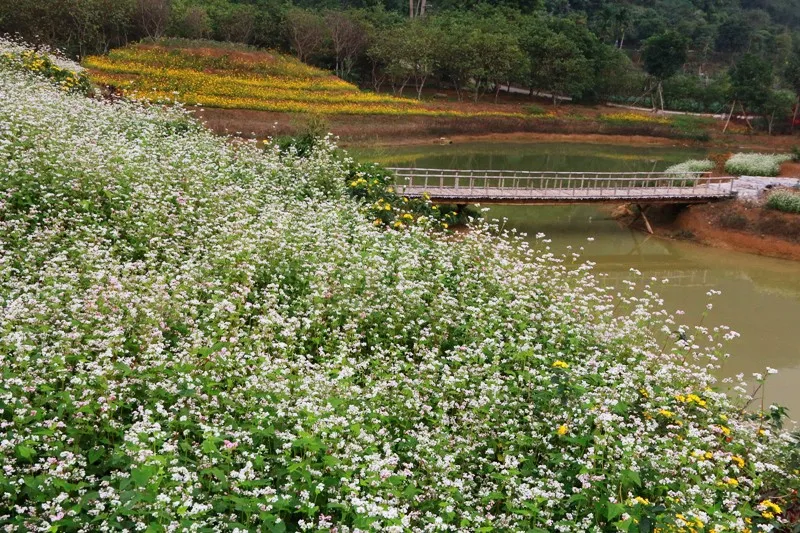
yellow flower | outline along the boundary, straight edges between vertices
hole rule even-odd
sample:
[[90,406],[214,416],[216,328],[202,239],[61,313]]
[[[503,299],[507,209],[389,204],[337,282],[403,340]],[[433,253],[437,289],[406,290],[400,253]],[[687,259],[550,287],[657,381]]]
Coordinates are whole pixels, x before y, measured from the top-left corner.
[[560,436],[564,436],[568,431],[569,429],[567,425],[566,424],[562,424],[557,430],[557,434]]
[[448,229],[449,227],[450,226],[446,223],[442,223],[442,227],[445,229]]
[[658,413],[667,418],[672,418],[674,415],[674,413],[670,411],[665,409],[661,409]]
[[727,478],[726,483],[729,485],[734,486],[738,486],[739,484],[738,480],[735,478]]
[[569,364],[563,361],[559,360],[557,360],[551,365],[554,366],[552,367],[565,369],[569,367]]
[[767,510],[771,511],[776,514],[780,514],[782,513],[782,509],[776,504],[770,500],[769,501],[768,499],[761,502],[760,506],[764,507]]
[[649,505],[650,503],[651,502],[647,499],[640,496],[637,496],[634,500],[636,503],[644,505]]
[[737,464],[739,468],[743,468],[745,464],[745,460],[738,456],[731,456],[731,461]]
[[382,223],[381,219],[376,218],[373,223],[376,226],[380,226]]

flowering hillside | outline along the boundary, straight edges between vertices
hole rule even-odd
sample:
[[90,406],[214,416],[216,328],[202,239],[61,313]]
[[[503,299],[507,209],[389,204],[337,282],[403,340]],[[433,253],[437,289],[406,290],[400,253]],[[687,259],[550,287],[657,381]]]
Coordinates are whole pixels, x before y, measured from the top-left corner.
[[742,401],[728,399],[710,373],[732,331],[681,326],[659,308],[656,295],[600,286],[587,267],[571,268],[547,251],[546,239],[536,251],[508,235],[493,236],[488,227],[444,238],[422,225],[376,225],[347,189],[361,187],[325,142],[303,157],[211,135],[178,110],[97,101],[69,92],[36,75],[0,66],[0,453],[0,528],[12,531],[626,531],[758,531],[786,522],[798,483],[795,442],[768,419],[743,414]]
[[153,101],[179,101],[185,104],[222,108],[231,108],[283,112],[306,112],[334,114],[421,115],[444,116],[518,116],[513,113],[468,113],[428,106],[416,100],[361,91],[355,86],[326,72],[284,55],[247,49],[229,49],[210,42],[196,41],[177,41],[178,47],[172,42],[133,45],[112,51],[106,56],[89,57],[83,64],[88,68],[93,82],[117,88],[124,94]]

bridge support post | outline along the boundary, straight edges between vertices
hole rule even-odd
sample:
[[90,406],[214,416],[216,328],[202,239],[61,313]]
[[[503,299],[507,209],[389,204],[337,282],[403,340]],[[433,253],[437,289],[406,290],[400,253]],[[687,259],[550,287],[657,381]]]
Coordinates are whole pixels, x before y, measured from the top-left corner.
[[642,218],[645,224],[645,226],[649,234],[653,234],[654,233],[650,222],[646,215],[646,211],[650,206],[648,205],[643,207],[642,205],[637,203],[636,206],[638,211],[635,218],[632,220],[631,225],[636,222],[640,218]]

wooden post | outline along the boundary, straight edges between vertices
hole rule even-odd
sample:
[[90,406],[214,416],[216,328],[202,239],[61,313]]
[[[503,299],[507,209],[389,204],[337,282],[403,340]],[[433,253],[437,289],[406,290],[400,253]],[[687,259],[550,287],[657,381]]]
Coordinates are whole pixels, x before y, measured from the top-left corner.
[[636,204],[640,214],[643,219],[645,223],[646,228],[649,234],[653,234],[654,233],[651,225],[647,217],[646,216],[646,208],[643,208],[640,204]]
[[727,129],[736,105],[736,101],[734,99],[734,101],[724,127],[723,129],[723,133],[725,133]]

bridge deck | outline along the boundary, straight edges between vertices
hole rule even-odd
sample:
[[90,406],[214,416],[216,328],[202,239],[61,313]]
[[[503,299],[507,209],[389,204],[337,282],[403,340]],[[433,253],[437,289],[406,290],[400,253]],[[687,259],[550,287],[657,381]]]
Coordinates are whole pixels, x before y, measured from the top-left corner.
[[424,169],[392,168],[397,177],[398,192],[408,197],[420,197],[426,194],[433,202],[450,203],[541,204],[598,202],[701,203],[734,197],[733,178],[711,177],[706,173],[577,173]]

